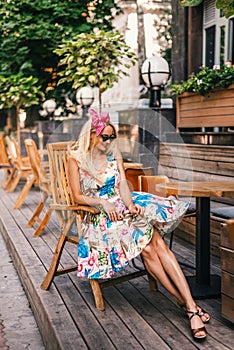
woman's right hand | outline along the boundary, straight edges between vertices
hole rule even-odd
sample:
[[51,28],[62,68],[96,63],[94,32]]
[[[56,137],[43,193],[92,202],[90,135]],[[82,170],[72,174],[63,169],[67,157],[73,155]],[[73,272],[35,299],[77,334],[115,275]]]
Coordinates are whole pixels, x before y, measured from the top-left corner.
[[111,221],[116,221],[121,220],[121,216],[117,211],[115,206],[107,200],[103,200],[102,198],[101,203],[101,204],[104,210],[107,214]]

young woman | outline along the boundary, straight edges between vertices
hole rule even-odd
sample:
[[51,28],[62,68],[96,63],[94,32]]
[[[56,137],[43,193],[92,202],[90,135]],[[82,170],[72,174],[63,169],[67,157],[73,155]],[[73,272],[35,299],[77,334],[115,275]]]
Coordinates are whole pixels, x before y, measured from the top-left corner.
[[83,127],[78,140],[70,149],[68,165],[70,186],[76,203],[94,206],[100,208],[100,214],[94,215],[90,214],[86,216],[82,224],[82,230],[78,248],[78,276],[98,279],[111,277],[128,265],[130,260],[138,255],[142,254],[147,271],[164,286],[176,299],[179,305],[185,309],[190,320],[192,333],[195,339],[203,339],[207,336],[204,324],[210,320],[209,314],[197,306],[191,295],[190,290],[184,275],[174,255],[164,242],[163,235],[171,231],[177,226],[187,209],[189,204],[172,198],[165,198],[142,192],[130,192],[125,176],[122,157],[118,149],[117,131],[110,121],[109,113],[103,113],[99,116],[92,108],[89,112],[91,118]]

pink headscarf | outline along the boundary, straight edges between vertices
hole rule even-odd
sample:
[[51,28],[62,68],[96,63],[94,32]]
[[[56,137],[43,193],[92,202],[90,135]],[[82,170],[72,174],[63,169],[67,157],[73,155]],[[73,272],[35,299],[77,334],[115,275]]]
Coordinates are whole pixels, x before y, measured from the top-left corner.
[[110,118],[109,113],[105,112],[102,112],[99,117],[98,113],[95,110],[91,109],[89,109],[88,113],[92,116],[91,127],[96,129],[96,135],[98,136],[110,121]]

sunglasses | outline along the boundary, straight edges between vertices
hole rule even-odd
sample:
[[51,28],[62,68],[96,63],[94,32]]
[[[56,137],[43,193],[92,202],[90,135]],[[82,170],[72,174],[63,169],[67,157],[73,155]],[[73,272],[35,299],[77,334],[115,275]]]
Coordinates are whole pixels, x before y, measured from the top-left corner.
[[115,135],[110,135],[110,136],[103,134],[101,134],[100,137],[101,137],[103,142],[106,142],[108,140],[112,141],[117,138],[116,137]]

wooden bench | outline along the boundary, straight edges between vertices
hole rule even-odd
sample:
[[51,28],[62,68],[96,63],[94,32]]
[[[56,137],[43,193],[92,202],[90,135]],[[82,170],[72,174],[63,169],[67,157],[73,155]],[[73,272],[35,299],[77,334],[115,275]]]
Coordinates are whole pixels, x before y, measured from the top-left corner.
[[[160,149],[160,154],[158,172],[159,174],[168,176],[171,181],[228,181],[234,181],[234,146],[195,145],[195,144],[162,143]],[[211,253],[217,256],[220,256],[220,236],[223,229],[222,224],[227,220],[216,213],[215,214],[215,209],[223,207],[230,208],[234,206],[234,198],[212,198],[211,205],[211,211],[214,210],[211,216],[210,228],[211,232]],[[191,243],[195,244],[196,219],[192,217],[183,220],[176,230],[176,234],[183,239]],[[189,200],[194,201],[190,197]]]
[[228,220],[225,226],[225,228],[221,237],[221,288],[222,308],[221,312],[223,317],[234,323],[234,219],[232,220]]

